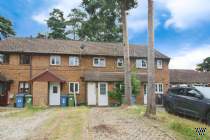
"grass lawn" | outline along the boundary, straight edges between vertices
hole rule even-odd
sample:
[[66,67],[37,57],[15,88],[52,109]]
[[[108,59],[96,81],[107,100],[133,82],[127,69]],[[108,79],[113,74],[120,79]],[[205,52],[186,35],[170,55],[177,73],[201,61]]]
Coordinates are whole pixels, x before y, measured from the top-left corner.
[[37,132],[31,135],[33,136],[30,136],[30,139],[43,140],[41,139],[52,140],[58,140],[56,139],[63,140],[69,139],[74,140],[79,140],[84,138],[85,137],[84,134],[85,134],[84,129],[85,131],[84,127],[87,126],[87,118],[89,110],[87,107],[83,107],[71,108],[70,107],[66,108],[62,108],[58,107],[60,108],[54,108],[49,117],[36,131]]
[[[168,112],[163,111],[163,109],[157,111],[157,117],[153,120],[151,121],[154,121],[167,130],[168,130],[177,137],[176,138],[176,139],[181,140],[192,140],[196,139],[209,140],[210,138],[210,126],[207,125],[196,120],[195,120],[188,118],[182,117],[167,113]],[[143,106],[138,106],[134,107],[131,107],[127,112],[132,115],[137,115],[141,117],[143,117],[145,111],[145,107]],[[195,133],[195,128],[206,128],[207,130],[207,131],[204,136],[198,136],[196,132]]]

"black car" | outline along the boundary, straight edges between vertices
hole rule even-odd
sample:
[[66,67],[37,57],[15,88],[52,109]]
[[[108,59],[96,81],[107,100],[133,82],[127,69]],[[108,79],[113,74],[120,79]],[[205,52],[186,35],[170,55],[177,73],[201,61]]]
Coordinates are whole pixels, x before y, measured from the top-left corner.
[[178,113],[185,114],[183,115],[194,117],[203,120],[207,121],[208,124],[210,124],[210,94],[209,90],[202,90],[202,88],[190,87],[178,87],[176,88],[171,88],[169,89],[167,94],[164,97],[164,106],[167,112],[174,113]]

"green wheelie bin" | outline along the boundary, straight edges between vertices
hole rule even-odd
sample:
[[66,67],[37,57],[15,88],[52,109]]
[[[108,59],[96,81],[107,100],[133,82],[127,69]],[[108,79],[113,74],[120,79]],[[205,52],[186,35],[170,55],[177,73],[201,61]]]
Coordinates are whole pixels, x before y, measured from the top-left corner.
[[70,106],[75,106],[75,104],[74,95],[69,95],[69,97],[68,101],[69,99],[68,104]]

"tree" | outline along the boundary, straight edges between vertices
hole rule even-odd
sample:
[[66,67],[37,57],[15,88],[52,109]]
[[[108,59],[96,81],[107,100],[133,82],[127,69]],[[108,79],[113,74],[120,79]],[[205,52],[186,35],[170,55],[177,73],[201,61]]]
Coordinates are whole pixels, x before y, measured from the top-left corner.
[[48,20],[47,19],[47,23],[48,27],[52,30],[51,31],[49,34],[49,38],[58,39],[67,39],[65,31],[66,27],[66,24],[63,13],[61,10],[57,9],[53,9],[53,10],[50,14],[50,16]]
[[12,27],[12,22],[9,20],[1,16],[0,17],[0,40],[4,38],[8,38],[7,37],[15,35],[15,32]]
[[75,40],[77,40],[75,39],[80,40],[79,33],[79,32],[81,29],[81,27],[87,16],[85,12],[83,12],[79,9],[73,8],[75,9],[72,9],[70,15],[69,13],[68,17],[69,18],[66,23],[68,24],[66,25],[70,27],[70,28],[67,32],[67,34],[71,36],[71,39]]
[[126,100],[125,104],[130,105],[131,103],[131,91],[132,93],[131,84],[131,76],[130,61],[130,57],[129,52],[130,54],[129,47],[128,39],[127,22],[127,17],[126,19],[127,14],[127,10],[128,10],[136,6],[137,5],[137,1],[135,0],[118,0],[118,4],[119,2],[121,6],[121,17],[122,23],[123,39],[124,55],[124,62],[125,60],[124,68],[124,85],[125,83],[124,89],[125,87],[124,93],[125,91]]
[[199,64],[198,64],[196,69],[197,71],[208,72],[210,71],[210,57],[206,57],[208,58],[205,58],[203,62]]
[[145,116],[150,117],[152,115],[156,115],[156,110],[155,93],[155,67],[154,69],[155,63],[154,65],[155,58],[154,41],[154,13],[153,0],[148,0],[148,52],[147,50],[148,54],[148,91],[147,102],[147,106],[145,114]]
[[38,39],[47,39],[49,37],[47,35],[40,33],[38,33],[36,37]]
[[122,31],[120,27],[119,20],[120,22],[120,16],[119,5],[118,0],[83,0],[82,5],[82,7],[87,14],[88,19],[82,24],[81,29],[79,33],[80,38],[84,38],[87,40],[91,41],[110,42],[121,42],[122,40]]
[[[114,91],[109,91],[109,96],[113,99],[119,102],[118,103],[120,106],[123,102],[124,88],[124,86],[123,81],[118,81],[120,82],[116,82],[115,86],[113,90]],[[136,95],[140,94],[140,84],[141,84],[140,80],[137,79],[137,76],[135,72],[136,71],[132,72],[132,76],[131,80],[132,86],[132,95],[134,96],[138,96]]]

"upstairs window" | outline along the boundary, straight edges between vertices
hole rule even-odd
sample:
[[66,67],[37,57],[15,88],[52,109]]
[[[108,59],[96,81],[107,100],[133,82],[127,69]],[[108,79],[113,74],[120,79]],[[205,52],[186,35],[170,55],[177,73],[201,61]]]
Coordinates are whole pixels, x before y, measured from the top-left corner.
[[21,54],[20,57],[20,64],[31,64],[31,56],[27,54]]
[[106,66],[105,59],[105,58],[94,57],[93,60],[93,66],[98,67],[105,67]]
[[122,58],[117,58],[117,67],[122,68],[124,65],[124,59]]
[[79,94],[79,82],[69,82],[69,93],[75,93]]
[[136,59],[136,68],[147,68],[147,60],[145,59]]
[[163,94],[163,84],[161,83],[156,83],[155,86],[155,93],[159,94]]
[[69,56],[69,66],[79,66],[79,57],[75,56]]
[[0,64],[8,64],[9,62],[9,55],[7,54],[0,54]]
[[20,83],[19,81],[19,92],[24,93],[29,93],[30,91],[30,83],[21,81]]
[[61,57],[57,55],[54,55],[50,57],[50,65],[60,65],[61,63]]
[[156,61],[157,67],[157,69],[162,69],[163,68],[163,64],[162,60],[158,60]]

